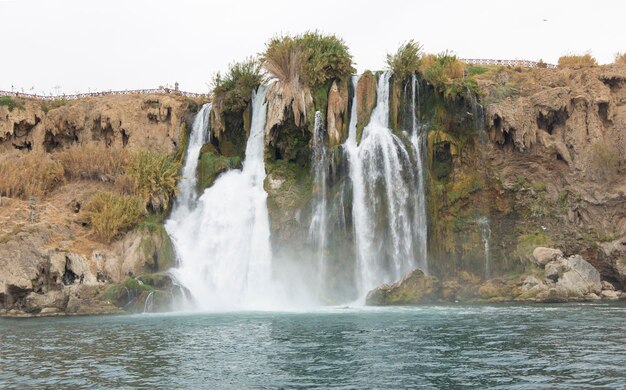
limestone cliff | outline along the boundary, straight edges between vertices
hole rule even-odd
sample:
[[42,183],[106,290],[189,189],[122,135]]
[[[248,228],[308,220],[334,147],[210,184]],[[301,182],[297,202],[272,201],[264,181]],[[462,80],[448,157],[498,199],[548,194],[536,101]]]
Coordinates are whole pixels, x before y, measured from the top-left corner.
[[[429,135],[431,224],[431,263],[438,272],[449,275],[469,271],[488,278],[506,274],[518,274],[527,269],[534,247],[548,245],[560,248],[567,255],[580,254],[600,271],[602,278],[619,287],[625,286],[626,240],[626,68],[616,65],[580,69],[525,69],[495,68],[478,78],[484,110],[469,95],[460,102],[447,104],[437,125],[438,131]],[[485,238],[489,240],[490,252],[485,251]],[[489,261],[491,270],[484,268]],[[489,231],[485,236],[485,223]]]
[[[123,282],[129,276],[152,274],[167,270],[172,265],[173,255],[171,244],[161,224],[147,220],[137,228],[109,243],[96,238],[86,222],[85,206],[97,192],[115,191],[120,184],[109,177],[101,177],[90,180],[67,176],[47,194],[24,199],[0,197],[0,314],[25,315],[80,314],[117,312],[119,305],[115,298],[107,294],[112,285]],[[159,95],[130,95],[122,96],[96,97],[58,103],[24,100],[12,110],[0,105],[0,162],[17,162],[30,155],[55,157],[56,153],[71,147],[90,152],[89,145],[99,145],[104,148],[134,151],[147,150],[158,151],[171,155],[183,149],[186,129],[198,106],[198,102],[181,97]],[[129,298],[134,290],[126,288]]]

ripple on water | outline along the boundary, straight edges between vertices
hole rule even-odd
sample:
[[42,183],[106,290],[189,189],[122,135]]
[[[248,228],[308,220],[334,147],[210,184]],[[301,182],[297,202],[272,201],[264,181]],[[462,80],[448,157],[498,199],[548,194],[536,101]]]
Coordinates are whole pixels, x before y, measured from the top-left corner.
[[46,318],[34,319],[0,319],[0,387],[39,387],[62,386],[78,388],[100,387],[237,388],[332,388],[467,387],[488,388],[597,387],[626,388],[626,309],[624,305],[596,305],[524,306],[515,305],[457,306],[426,306],[415,308],[325,308],[307,312],[286,313],[266,312],[143,315],[119,317]]

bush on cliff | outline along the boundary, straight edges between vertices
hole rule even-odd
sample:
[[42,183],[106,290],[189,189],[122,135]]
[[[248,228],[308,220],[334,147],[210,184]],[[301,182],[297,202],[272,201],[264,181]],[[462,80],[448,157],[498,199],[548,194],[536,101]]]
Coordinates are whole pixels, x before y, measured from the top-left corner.
[[476,93],[477,89],[476,82],[471,78],[464,78],[466,65],[458,59],[456,55],[447,51],[436,55],[427,55],[423,57],[420,71],[427,82],[432,85],[437,92],[442,94],[447,100],[452,101],[458,99],[467,90]]
[[223,75],[218,71],[214,76],[212,82],[212,99],[214,106],[219,107],[221,112],[226,111],[235,112],[244,110],[247,106],[251,98],[252,91],[256,89],[261,83],[263,78],[259,62],[253,58],[249,58],[243,61],[230,64],[227,72]]
[[43,112],[47,114],[50,110],[54,109],[70,104],[70,100],[64,99],[65,98],[60,98],[58,99],[42,101],[41,104],[41,108]]
[[64,169],[60,162],[54,161],[47,153],[32,152],[25,154],[9,154],[0,159],[0,195],[11,197],[16,197],[27,198],[31,196],[43,196],[49,193],[58,185],[64,182]]
[[617,52],[614,59],[614,63],[618,65],[626,65],[626,53]]
[[180,174],[181,163],[168,154],[146,150],[136,153],[131,156],[125,169],[125,174],[121,179],[119,184],[122,190],[128,193],[140,196],[147,204],[149,209],[154,212],[159,212],[167,210],[177,190],[176,184]]
[[315,31],[293,37],[289,36],[275,37],[267,44],[265,52],[260,57],[263,65],[268,72],[282,83],[286,84],[301,83],[313,89],[320,87],[330,80],[345,78],[352,74],[355,70],[352,66],[352,57],[344,41],[334,35],[324,35]]
[[109,192],[101,192],[94,195],[90,201],[86,206],[86,215],[90,222],[93,232],[97,238],[106,242],[110,242],[122,232],[128,231],[137,225],[142,219],[145,214],[145,202],[141,197],[133,195],[122,195]]
[[21,101],[13,99],[12,97],[8,96],[4,96],[0,97],[0,106],[5,106],[7,107],[9,111],[13,111],[15,108],[24,109],[24,105]]
[[394,54],[388,53],[386,61],[388,67],[393,73],[397,80],[405,80],[415,73],[419,71],[421,63],[422,52],[422,45],[414,40],[409,40],[400,46]]
[[562,56],[558,59],[558,68],[575,68],[590,67],[597,66],[598,64],[595,58],[588,53],[583,55],[575,55],[573,54]]

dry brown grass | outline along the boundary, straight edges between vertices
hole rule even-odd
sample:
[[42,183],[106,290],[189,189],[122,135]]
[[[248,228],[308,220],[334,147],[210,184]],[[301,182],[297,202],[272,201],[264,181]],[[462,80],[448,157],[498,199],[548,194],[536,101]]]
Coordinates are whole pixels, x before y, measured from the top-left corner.
[[110,242],[121,233],[129,230],[136,226],[142,219],[145,214],[145,202],[140,196],[126,195],[121,195],[109,192],[100,192],[95,194],[86,207],[86,215],[90,220],[92,231],[97,238],[105,242]]
[[592,67],[598,65],[597,61],[594,57],[587,53],[583,55],[573,55],[573,54],[562,56],[558,59],[558,68],[573,68]]
[[614,63],[618,65],[626,65],[626,53],[617,52],[614,59]]
[[41,197],[49,193],[58,185],[64,182],[64,169],[61,163],[54,161],[47,153],[30,152],[28,153],[15,153],[4,155],[0,162],[0,195],[11,197],[19,197],[25,199],[31,196]]
[[125,164],[127,163],[128,157],[126,150],[118,148],[109,148],[103,145],[91,144],[85,145],[76,145],[54,154],[55,159],[59,161],[64,167],[65,174],[68,179],[80,179],[93,180],[112,181],[123,172]]

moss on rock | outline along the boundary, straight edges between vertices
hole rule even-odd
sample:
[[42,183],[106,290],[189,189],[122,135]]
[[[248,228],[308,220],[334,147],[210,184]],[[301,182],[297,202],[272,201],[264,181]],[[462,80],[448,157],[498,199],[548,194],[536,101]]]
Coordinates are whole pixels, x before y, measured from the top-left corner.
[[410,305],[435,302],[439,300],[441,295],[441,288],[438,278],[431,276],[426,276],[423,271],[419,269],[415,269],[405,276],[399,281],[391,285],[383,285],[369,292],[366,298],[366,304],[374,306],[395,305]]
[[[238,169],[242,167],[242,161],[239,156],[227,157],[218,155],[213,151],[206,151],[208,152],[201,153],[198,165],[198,175],[197,184],[198,190],[202,191],[208,187],[212,186],[218,176],[222,173],[230,169]],[[208,147],[204,149],[213,149]]]

